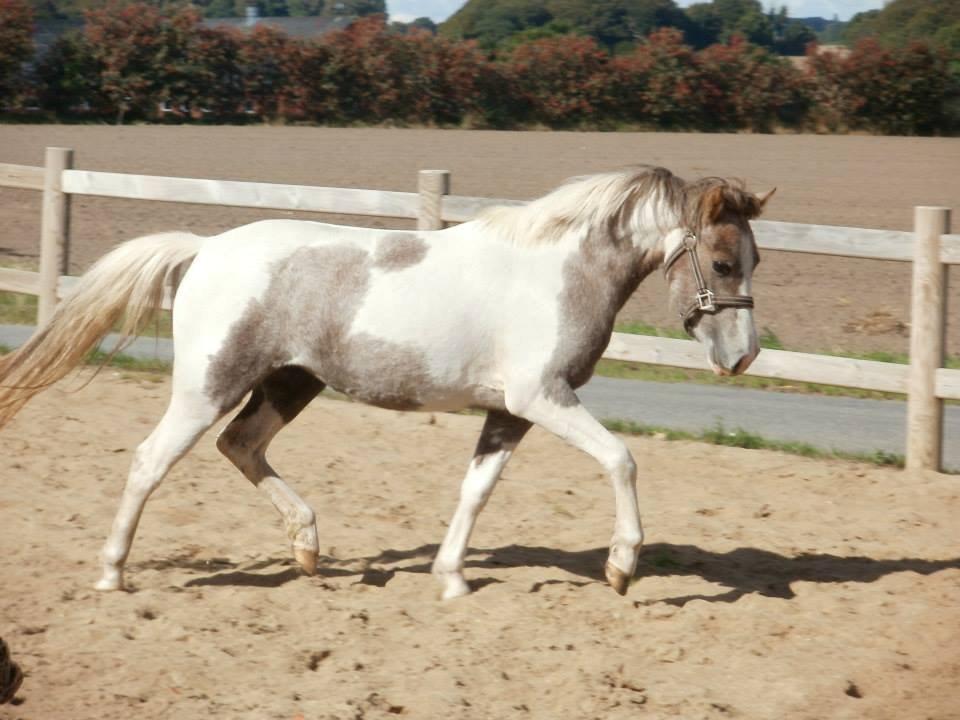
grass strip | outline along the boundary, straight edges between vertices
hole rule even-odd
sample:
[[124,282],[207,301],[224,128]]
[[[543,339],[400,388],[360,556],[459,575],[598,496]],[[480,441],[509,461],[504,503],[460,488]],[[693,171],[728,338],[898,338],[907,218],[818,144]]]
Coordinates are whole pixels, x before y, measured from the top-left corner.
[[609,430],[623,434],[650,437],[655,437],[669,441],[681,440],[703,442],[715,445],[752,449],[772,450],[814,459],[835,459],[902,468],[906,465],[904,456],[882,450],[876,450],[870,453],[858,453],[836,450],[827,450],[802,442],[773,440],[739,428],[732,431],[719,424],[707,430],[696,432],[675,430],[628,421],[613,419],[603,419],[602,424]]

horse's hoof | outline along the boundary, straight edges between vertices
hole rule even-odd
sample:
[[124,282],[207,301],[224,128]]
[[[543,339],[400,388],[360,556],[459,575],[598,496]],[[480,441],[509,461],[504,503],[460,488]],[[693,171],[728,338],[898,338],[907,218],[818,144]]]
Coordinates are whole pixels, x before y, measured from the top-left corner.
[[300,548],[294,548],[294,557],[305,573],[310,576],[316,575],[317,571],[317,564],[318,554],[316,551]]
[[605,572],[606,578],[611,587],[621,596],[625,596],[629,586],[630,576],[615,566],[609,560],[605,565]]
[[94,584],[94,590],[105,592],[123,590],[123,585],[121,577],[112,577],[104,576]]
[[461,575],[449,575],[440,578],[444,586],[441,596],[442,601],[451,600],[471,594],[469,586]]
[[10,657],[9,650],[4,641],[0,638],[0,705],[12,701],[23,680],[23,674],[20,668]]

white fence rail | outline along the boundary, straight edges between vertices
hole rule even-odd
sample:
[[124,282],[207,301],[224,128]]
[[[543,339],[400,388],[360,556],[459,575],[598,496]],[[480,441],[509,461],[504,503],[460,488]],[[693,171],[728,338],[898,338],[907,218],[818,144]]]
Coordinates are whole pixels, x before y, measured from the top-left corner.
[[[960,262],[960,235],[951,235],[949,208],[917,208],[914,233],[764,221],[752,222],[759,247],[764,249],[912,262],[914,269],[911,333],[911,365],[904,365],[764,349],[747,373],[752,375],[908,394],[907,469],[941,469],[943,399],[960,399],[960,371],[943,369],[944,347],[946,267]],[[466,222],[490,206],[523,204],[516,200],[450,196],[449,172],[421,170],[416,193],[166,177],[72,170],[72,149],[47,148],[45,168],[0,163],[0,186],[44,191],[40,273],[0,268],[0,290],[39,295],[38,322],[44,322],[76,279],[65,275],[69,246],[69,196],[90,195],[146,200],[415,219],[420,229],[439,229],[447,222]],[[701,348],[690,341],[614,333],[604,358],[708,370]]]

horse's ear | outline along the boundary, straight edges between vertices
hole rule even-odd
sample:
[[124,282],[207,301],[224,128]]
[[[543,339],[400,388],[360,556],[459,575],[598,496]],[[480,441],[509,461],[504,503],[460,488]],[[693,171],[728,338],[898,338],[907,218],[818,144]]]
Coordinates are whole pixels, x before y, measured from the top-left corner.
[[757,200],[761,211],[763,210],[767,202],[775,193],[778,188],[775,187],[770,190],[764,193],[754,194]]
[[717,185],[708,189],[703,196],[702,209],[702,221],[704,225],[710,225],[716,223],[723,213],[726,207],[725,189],[722,185]]

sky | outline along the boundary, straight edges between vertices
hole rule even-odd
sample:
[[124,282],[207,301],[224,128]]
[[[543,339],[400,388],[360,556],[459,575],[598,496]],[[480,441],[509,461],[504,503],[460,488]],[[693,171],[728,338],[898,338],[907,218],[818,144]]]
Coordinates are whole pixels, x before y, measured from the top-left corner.
[[[835,14],[842,20],[847,20],[858,12],[879,8],[884,4],[882,0],[762,0],[765,7],[786,5],[791,17],[812,17],[817,16],[832,19]],[[465,0],[387,0],[387,8],[391,19],[406,22],[422,16],[429,17],[437,22],[441,22],[451,15],[464,4]],[[698,0],[676,0],[680,6],[687,6]]]

